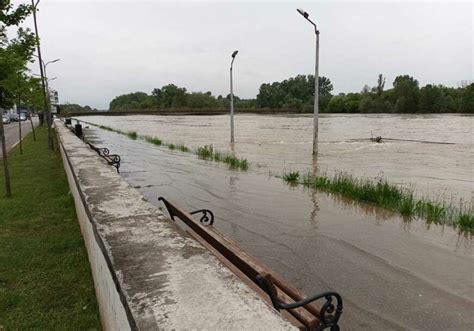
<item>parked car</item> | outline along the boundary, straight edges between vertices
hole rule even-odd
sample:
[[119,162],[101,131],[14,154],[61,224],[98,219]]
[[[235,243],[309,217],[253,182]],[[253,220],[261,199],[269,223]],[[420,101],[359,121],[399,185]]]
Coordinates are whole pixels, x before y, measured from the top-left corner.
[[20,113],[19,118],[20,121],[26,121],[28,116],[27,115],[26,113]]
[[9,124],[11,122],[9,116],[5,115],[4,116],[3,114],[2,119],[3,124]]

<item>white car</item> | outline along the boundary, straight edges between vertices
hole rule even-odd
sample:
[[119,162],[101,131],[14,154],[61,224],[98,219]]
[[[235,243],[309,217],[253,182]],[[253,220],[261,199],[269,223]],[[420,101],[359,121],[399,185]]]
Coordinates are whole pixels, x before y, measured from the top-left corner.
[[6,115],[3,115],[2,118],[2,123],[5,124],[9,124],[10,122],[10,117]]

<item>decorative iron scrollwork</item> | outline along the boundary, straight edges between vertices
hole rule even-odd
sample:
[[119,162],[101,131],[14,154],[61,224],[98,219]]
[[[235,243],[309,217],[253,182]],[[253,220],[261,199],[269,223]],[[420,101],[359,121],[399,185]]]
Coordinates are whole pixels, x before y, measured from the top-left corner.
[[[332,331],[338,331],[339,329],[338,322],[343,309],[343,304],[342,297],[336,292],[326,292],[308,297],[302,300],[287,304],[281,302],[277,295],[275,287],[271,280],[271,277],[265,277],[261,275],[257,275],[256,279],[256,283],[269,295],[274,308],[278,310],[283,309],[287,310],[304,306],[312,302],[323,298],[326,300],[320,309],[319,314],[320,325],[316,330],[323,330],[328,328]],[[335,299],[336,303],[333,303],[333,299]]]
[[211,210],[205,209],[200,209],[189,213],[192,215],[196,214],[201,213],[203,214],[200,219],[200,223],[204,224],[205,225],[213,225],[214,221],[214,215]]
[[[180,210],[176,208],[169,202],[164,198],[159,196],[158,201],[162,201],[165,205],[172,220],[176,222],[175,216],[176,216],[181,219],[184,217],[189,218],[189,217]],[[188,213],[191,215],[201,213],[203,214],[200,219],[200,223],[204,225],[213,225],[214,221],[214,216],[213,212],[207,209],[201,209]]]
[[106,160],[108,164],[114,166],[116,169],[118,173],[119,171],[121,159],[119,155],[115,154],[110,154],[110,152],[108,148],[100,148],[96,147],[90,143],[88,141],[87,143],[93,150],[97,152],[98,155],[102,157]]
[[97,151],[100,156],[108,156],[110,152],[108,148],[98,148],[98,150]]

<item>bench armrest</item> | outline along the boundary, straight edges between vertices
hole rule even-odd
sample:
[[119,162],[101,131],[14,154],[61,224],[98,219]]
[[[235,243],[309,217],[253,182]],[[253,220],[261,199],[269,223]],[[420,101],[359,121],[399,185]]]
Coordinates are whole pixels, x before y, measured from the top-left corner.
[[[278,298],[277,291],[271,277],[272,276],[268,274],[263,275],[257,275],[256,279],[256,283],[269,295],[274,308],[278,310],[282,309],[287,310],[302,307],[310,303],[323,298],[326,300],[320,309],[318,319],[321,321],[318,330],[329,328],[333,331],[339,330],[338,321],[342,313],[343,305],[342,297],[336,292],[326,292],[307,297],[299,301],[295,301],[294,303],[284,303]],[[335,298],[336,304],[332,303]]]
[[202,213],[203,214],[200,219],[200,223],[204,224],[205,225],[213,225],[214,221],[214,216],[213,212],[207,209],[200,209],[189,213],[192,215],[200,213]]

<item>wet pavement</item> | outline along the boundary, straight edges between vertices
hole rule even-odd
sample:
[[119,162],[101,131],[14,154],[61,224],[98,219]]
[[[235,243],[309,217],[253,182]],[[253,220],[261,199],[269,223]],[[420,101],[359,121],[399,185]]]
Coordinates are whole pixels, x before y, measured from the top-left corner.
[[[451,228],[425,224],[423,220],[405,220],[392,213],[366,204],[358,203],[325,193],[287,185],[280,179],[270,176],[257,167],[245,172],[229,170],[225,165],[198,159],[195,155],[167,149],[121,135],[91,127],[85,133],[99,147],[108,147],[112,153],[119,153],[122,158],[121,174],[150,201],[161,207],[156,198],[163,196],[187,210],[210,208],[216,216],[215,227],[230,237],[249,253],[257,257],[307,294],[331,290],[337,291],[343,296],[345,305],[341,326],[345,329],[357,330],[364,329],[380,330],[403,329],[438,330],[444,329],[469,330],[474,329],[474,259],[472,239],[459,234]],[[189,145],[187,136],[182,132],[182,141]],[[149,134],[140,130],[138,134]],[[164,133],[157,136],[166,138]]]

